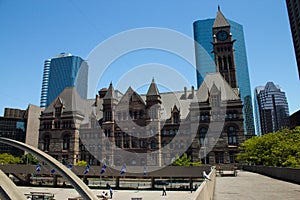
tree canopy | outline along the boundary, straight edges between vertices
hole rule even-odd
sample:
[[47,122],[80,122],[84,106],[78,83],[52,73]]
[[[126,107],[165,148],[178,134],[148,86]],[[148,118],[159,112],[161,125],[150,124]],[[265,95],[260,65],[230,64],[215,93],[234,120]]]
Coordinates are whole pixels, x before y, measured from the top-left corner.
[[83,160],[81,160],[77,162],[76,165],[79,166],[87,166],[87,162]]
[[12,155],[7,153],[2,153],[4,154],[0,154],[0,164],[4,165],[7,164],[17,164],[22,162],[22,160],[18,157],[16,157]]
[[277,132],[266,134],[262,136],[257,136],[247,140],[241,145],[240,150],[241,151],[237,156],[237,160],[244,163],[248,164],[259,165],[271,166],[290,167],[300,167],[300,127],[296,127],[294,130],[284,129]]
[[191,156],[188,156],[185,152],[181,157],[177,156],[175,161],[171,164],[174,166],[199,166],[202,164],[199,162],[193,162]]
[[26,154],[21,157],[21,159],[23,164],[32,164],[34,165],[39,163],[39,161],[36,157],[29,153]]

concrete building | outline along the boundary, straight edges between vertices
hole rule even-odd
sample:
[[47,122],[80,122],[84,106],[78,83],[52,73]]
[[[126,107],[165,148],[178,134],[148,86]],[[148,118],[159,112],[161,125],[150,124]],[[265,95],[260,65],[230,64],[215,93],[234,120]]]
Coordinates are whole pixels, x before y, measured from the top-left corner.
[[[200,87],[207,73],[212,73],[220,70],[220,62],[224,70],[225,65],[234,65],[234,72],[237,79],[237,84],[244,107],[243,108],[245,128],[245,132],[247,137],[255,136],[255,132],[253,116],[253,110],[248,67],[246,50],[244,37],[243,26],[231,20],[225,18],[219,7],[216,18],[200,20],[195,21],[193,25],[194,33],[197,74],[197,87]],[[217,43],[224,46],[218,48],[214,43],[217,38],[224,36],[224,42]],[[223,30],[218,34],[218,33],[221,29]],[[216,27],[217,24],[220,27]],[[224,76],[224,73],[220,73]]]
[[288,122],[289,112],[287,100],[285,94],[279,86],[276,86],[273,82],[269,82],[264,86],[260,86],[256,87],[254,92],[255,98],[255,103],[257,130],[258,135],[262,135],[279,130],[284,127],[288,127]]
[[298,71],[299,77],[300,79],[300,32],[299,28],[300,20],[300,2],[296,0],[286,0],[286,4],[288,13],[291,31],[293,39],[295,54],[298,67]]
[[88,67],[87,62],[78,56],[74,56],[69,53],[62,53],[57,56],[51,59],[46,60],[44,64],[44,69],[42,85],[41,94],[41,102],[40,107],[44,108],[48,107],[63,90],[67,87],[72,87],[76,86],[79,95],[83,98],[87,99],[87,87]]
[[[29,105],[27,109],[23,110],[11,108],[5,108],[4,116],[0,118],[0,135],[4,137],[10,138],[19,141],[24,142],[35,147],[38,147],[39,122],[39,118],[42,109],[39,106]],[[0,153],[9,153],[16,156],[20,156],[24,154],[23,151],[8,145],[0,144]]]

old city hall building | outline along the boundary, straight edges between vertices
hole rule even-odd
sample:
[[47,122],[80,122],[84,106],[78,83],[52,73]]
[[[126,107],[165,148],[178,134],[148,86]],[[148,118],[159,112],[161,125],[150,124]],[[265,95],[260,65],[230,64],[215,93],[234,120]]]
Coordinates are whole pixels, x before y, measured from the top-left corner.
[[99,165],[103,163],[113,166],[131,165],[138,166],[164,166],[172,163],[177,156],[186,153],[196,162],[200,161],[204,164],[227,164],[235,162],[235,156],[238,152],[238,147],[245,139],[244,131],[243,106],[239,93],[234,56],[233,40],[230,30],[230,25],[219,9],[212,31],[213,37],[212,48],[215,55],[216,73],[208,73],[205,77],[203,82],[197,90],[185,88],[181,91],[169,92],[160,92],[154,78],[151,83],[146,94],[138,94],[130,86],[124,94],[114,89],[113,84],[108,87],[100,90],[95,99],[87,100],[82,100],[74,88],[66,88],[43,112],[40,118],[39,148],[43,150],[64,163],[75,163],[81,160],[85,160],[92,165]]

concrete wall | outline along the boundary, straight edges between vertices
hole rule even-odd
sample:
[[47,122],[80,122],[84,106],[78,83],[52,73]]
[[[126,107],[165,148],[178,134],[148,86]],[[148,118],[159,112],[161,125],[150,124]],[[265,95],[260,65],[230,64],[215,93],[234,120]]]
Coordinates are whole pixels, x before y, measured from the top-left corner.
[[12,181],[12,180],[7,177],[6,174],[4,174],[0,169],[0,199],[11,200],[16,200],[14,199],[22,200],[26,200],[26,198],[23,194],[23,193],[19,191],[19,190],[16,186]]
[[41,108],[37,106],[29,104],[27,111],[27,123],[26,134],[25,143],[30,145],[36,148],[38,148],[39,129],[40,125],[40,121],[39,119],[41,114],[42,108]]
[[250,166],[246,165],[242,167],[244,170],[257,173],[268,176],[274,178],[278,179],[295,183],[300,184],[300,169],[292,168],[273,167],[265,166]]
[[215,169],[210,172],[209,176],[211,180],[205,180],[196,191],[192,199],[195,200],[212,200],[213,198],[215,186],[216,172],[216,170]]

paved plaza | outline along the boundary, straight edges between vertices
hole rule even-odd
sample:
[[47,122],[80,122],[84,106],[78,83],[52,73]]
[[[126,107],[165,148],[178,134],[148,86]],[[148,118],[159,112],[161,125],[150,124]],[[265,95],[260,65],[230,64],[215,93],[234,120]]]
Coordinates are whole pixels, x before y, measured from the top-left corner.
[[[188,200],[193,199],[194,192],[192,193],[191,193],[187,191],[167,191],[167,196],[162,196],[162,191],[147,191],[127,190],[115,190],[113,196],[113,200],[131,200],[131,198],[136,197],[142,197],[142,200],[157,200],[161,199],[166,200],[183,200],[181,199]],[[20,191],[24,194],[28,194],[31,192],[49,192],[55,194],[55,199],[58,200],[66,200],[70,197],[77,197],[79,196],[76,190],[75,189],[61,188],[55,188],[33,187],[18,187]],[[99,195],[101,194],[103,190],[99,189],[92,190],[95,194]],[[109,195],[109,191],[107,189],[103,191],[106,191]]]
[[[282,181],[264,176],[254,173],[243,171],[239,171],[237,177],[217,177],[215,191],[214,200],[283,200],[281,199],[292,200],[300,199],[300,185]],[[144,200],[170,199],[171,200],[189,200],[194,199],[194,194],[187,191],[167,191],[167,196],[162,196],[162,190],[151,191],[139,190],[141,191],[133,190],[114,190],[113,200],[130,200],[134,197],[140,197]],[[73,189],[65,188],[56,188],[34,187],[18,187],[24,194],[28,194],[31,192],[49,192],[55,194],[55,199],[60,200],[66,200],[70,197],[79,197],[78,193]],[[100,195],[103,189],[94,189],[92,190],[95,194]],[[106,188],[105,192],[110,193]]]
[[239,171],[237,177],[217,177],[215,191],[214,200],[283,200],[296,200],[300,199],[300,185],[282,181],[254,173],[243,171]]

